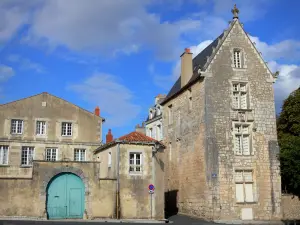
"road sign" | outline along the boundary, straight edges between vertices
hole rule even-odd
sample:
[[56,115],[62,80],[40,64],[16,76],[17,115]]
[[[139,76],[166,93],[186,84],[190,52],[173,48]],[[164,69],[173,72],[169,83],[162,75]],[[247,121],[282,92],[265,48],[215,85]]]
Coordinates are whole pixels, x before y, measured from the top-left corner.
[[148,189],[154,191],[155,188],[153,184],[150,184],[148,187]]
[[154,194],[154,190],[149,190],[149,194]]

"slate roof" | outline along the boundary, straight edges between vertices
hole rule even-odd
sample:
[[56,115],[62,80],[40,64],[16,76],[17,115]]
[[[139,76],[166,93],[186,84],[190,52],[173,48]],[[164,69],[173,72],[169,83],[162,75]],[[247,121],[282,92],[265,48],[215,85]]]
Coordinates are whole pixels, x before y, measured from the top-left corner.
[[163,144],[156,140],[150,137],[149,137],[142,133],[135,131],[130,133],[113,140],[114,141],[105,144],[96,149],[95,152],[97,152],[108,148],[116,144],[118,139],[121,143],[128,144],[138,144],[153,145],[156,143],[157,143],[163,146]]
[[196,68],[196,71],[193,72],[195,72],[192,76],[190,80],[185,86],[186,87],[181,88],[181,78],[179,77],[167,95],[167,97],[163,100],[162,105],[169,101],[169,100],[185,88],[189,87],[190,85],[200,78],[200,76],[197,71],[198,71],[199,67],[202,70],[205,65],[207,61],[207,58],[211,56],[213,52],[213,48],[216,48],[218,44],[219,39],[222,39],[224,35],[224,33],[223,33],[220,35],[209,45],[195,57],[193,59],[193,68]]

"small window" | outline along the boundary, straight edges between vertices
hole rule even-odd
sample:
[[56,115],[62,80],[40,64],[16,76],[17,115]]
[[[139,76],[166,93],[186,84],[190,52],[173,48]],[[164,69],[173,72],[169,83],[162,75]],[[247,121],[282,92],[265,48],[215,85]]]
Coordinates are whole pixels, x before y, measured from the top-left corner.
[[57,148],[46,148],[45,157],[46,155],[45,160],[48,161],[56,161],[57,159],[58,152]]
[[86,150],[84,149],[75,149],[74,152],[74,161],[86,161]]
[[72,123],[68,122],[63,122],[62,125],[62,136],[72,136]]
[[242,54],[240,50],[236,49],[234,51],[234,67],[237,68],[242,68],[241,54]]
[[240,203],[253,202],[254,202],[253,183],[253,172],[250,170],[237,170],[239,171],[235,171],[235,175],[236,195],[236,201]]
[[36,135],[45,135],[46,133],[46,122],[44,121],[37,121],[36,124]]
[[11,134],[22,134],[23,130],[23,120],[20,120],[14,119],[12,120],[11,121]]
[[8,165],[8,156],[9,146],[2,145],[1,147],[0,145],[0,165]]
[[234,141],[235,154],[238,155],[249,155],[251,154],[250,143],[250,129],[249,131],[250,125],[248,124],[235,124],[234,127],[234,135],[235,143]]
[[132,173],[141,173],[142,171],[142,153],[130,153],[129,160],[129,172]]
[[248,99],[247,84],[245,83],[233,83],[232,87],[233,97],[233,108],[238,109],[247,109],[248,107]]
[[111,167],[112,161],[112,153],[110,152],[108,152],[108,167]]
[[24,166],[31,166],[32,164],[34,153],[34,147],[22,147],[21,161],[21,165]]

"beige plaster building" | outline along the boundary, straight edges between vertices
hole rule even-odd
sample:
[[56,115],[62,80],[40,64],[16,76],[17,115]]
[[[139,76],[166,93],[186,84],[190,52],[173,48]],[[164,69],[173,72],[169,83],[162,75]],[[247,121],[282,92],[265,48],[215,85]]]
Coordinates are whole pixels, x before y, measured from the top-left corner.
[[[160,146],[155,140],[142,146],[128,144],[128,149],[134,149],[140,151],[144,160],[142,162],[141,173],[133,175],[125,171],[129,164],[128,158],[121,163],[119,190],[117,186],[117,176],[111,172],[116,170],[116,159],[112,158],[111,170],[107,164],[107,160],[103,158],[103,162],[98,158],[105,153],[97,151],[95,156],[94,151],[102,145],[102,125],[104,120],[100,115],[100,108],[96,108],[94,113],[89,112],[60,98],[47,93],[43,93],[31,97],[0,105],[0,202],[0,217],[21,217],[47,219],[76,219],[119,218],[150,218],[149,194],[145,185],[151,182],[163,182],[163,177],[153,160],[160,160],[162,152],[158,151],[152,159],[152,146]],[[164,219],[160,206],[165,202],[159,201],[154,197],[152,210],[154,218]],[[163,186],[156,189],[154,196],[163,196]],[[127,149],[127,144],[121,147],[121,155],[123,160],[123,153],[127,157],[123,149]],[[117,202],[116,190],[121,191]],[[116,209],[117,205],[121,206],[120,215]],[[157,172],[158,176],[152,176],[153,170]],[[134,208],[125,206],[129,204],[135,204]],[[127,176],[128,182],[122,179]]]
[[161,104],[164,108],[163,120],[164,140],[166,147],[166,173],[165,184],[167,212],[176,210],[182,213],[216,221],[228,222],[246,220],[278,220],[282,219],[281,200],[281,181],[278,161],[276,156],[279,151],[277,140],[274,95],[273,84],[277,78],[270,70],[246,32],[238,17],[239,10],[235,6],[232,11],[233,19],[226,30],[197,56],[193,57],[188,48],[181,56],[181,75],[169,92],[166,98]]
[[[160,220],[164,219],[164,147],[161,143],[139,132],[134,131],[126,135],[107,143],[101,147],[97,148],[95,152],[96,160],[101,162],[100,171],[100,178],[105,179],[117,179],[117,199],[124,199],[117,204],[117,214],[124,218],[150,218]],[[154,193],[149,193],[148,187],[152,184],[155,188]]]

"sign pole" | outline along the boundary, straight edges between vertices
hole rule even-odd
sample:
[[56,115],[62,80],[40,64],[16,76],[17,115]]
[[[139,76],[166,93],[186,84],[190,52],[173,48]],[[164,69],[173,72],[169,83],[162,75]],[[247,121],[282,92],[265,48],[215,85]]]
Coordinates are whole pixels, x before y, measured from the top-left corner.
[[153,195],[151,191],[150,195],[151,199],[151,207],[150,205],[151,209],[151,220],[152,218],[152,195]]
[[150,208],[151,220],[152,218],[152,200],[154,192],[155,187],[153,186],[155,185],[151,184],[148,186],[150,197]]

